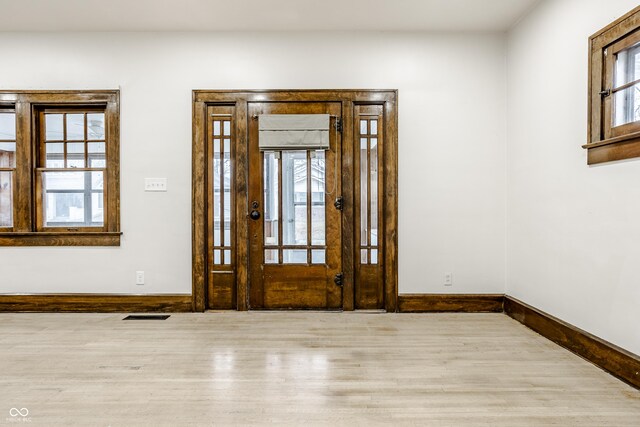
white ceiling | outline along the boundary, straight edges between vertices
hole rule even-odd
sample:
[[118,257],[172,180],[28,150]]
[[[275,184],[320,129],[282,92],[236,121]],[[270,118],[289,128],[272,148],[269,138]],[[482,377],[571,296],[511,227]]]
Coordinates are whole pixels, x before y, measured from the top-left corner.
[[345,30],[422,31],[506,31],[540,0],[0,0],[1,31],[248,31],[341,31]]

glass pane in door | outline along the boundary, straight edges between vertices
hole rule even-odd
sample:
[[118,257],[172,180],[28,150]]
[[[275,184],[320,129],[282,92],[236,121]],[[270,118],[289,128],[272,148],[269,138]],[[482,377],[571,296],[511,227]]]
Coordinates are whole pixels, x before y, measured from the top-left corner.
[[307,151],[282,151],[282,206],[283,228],[283,241],[284,245],[307,245]]

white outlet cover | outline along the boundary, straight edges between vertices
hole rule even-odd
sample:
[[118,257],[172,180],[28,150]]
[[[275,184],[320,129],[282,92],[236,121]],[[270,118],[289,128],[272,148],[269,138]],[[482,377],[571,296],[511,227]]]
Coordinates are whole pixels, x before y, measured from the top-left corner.
[[145,178],[145,192],[167,192],[167,178]]

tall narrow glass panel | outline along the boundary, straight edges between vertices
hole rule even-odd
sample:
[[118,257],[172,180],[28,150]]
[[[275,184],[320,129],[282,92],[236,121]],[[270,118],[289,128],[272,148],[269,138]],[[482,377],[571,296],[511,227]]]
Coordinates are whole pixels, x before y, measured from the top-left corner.
[[[264,201],[264,244],[268,246],[278,244],[279,212],[278,188],[279,170],[279,152],[264,152],[264,159],[263,175]],[[269,253],[269,257],[265,257],[273,262],[272,253]],[[277,263],[277,252],[275,258]]]
[[283,176],[282,181],[283,243],[286,245],[307,245],[307,155],[306,151],[286,151],[282,153],[282,168]]
[[326,239],[325,204],[326,170],[325,151],[318,151],[316,152],[311,152],[311,179],[312,221],[312,245],[326,245]]

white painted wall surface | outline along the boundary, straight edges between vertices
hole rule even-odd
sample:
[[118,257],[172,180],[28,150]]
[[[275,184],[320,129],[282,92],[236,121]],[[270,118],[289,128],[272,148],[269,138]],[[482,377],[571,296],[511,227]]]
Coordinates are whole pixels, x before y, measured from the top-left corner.
[[[399,287],[401,293],[454,292],[466,293],[503,292],[505,288],[505,241],[506,69],[504,36],[499,34],[328,33],[91,33],[0,33],[0,89],[100,89],[121,88],[121,221],[124,234],[120,248],[0,248],[0,293],[88,292],[93,293],[191,293],[191,89],[308,88],[399,88],[399,251],[400,255]],[[168,193],[144,193],[144,177],[168,177]],[[135,270],[146,271],[146,286],[135,286]],[[445,272],[453,272],[453,287],[443,287]]]
[[586,153],[580,146],[586,142],[588,36],[638,5],[635,0],[546,0],[509,34],[508,41],[508,232],[507,293],[564,320],[640,355],[640,174],[640,159],[611,163],[590,167],[586,165]]

